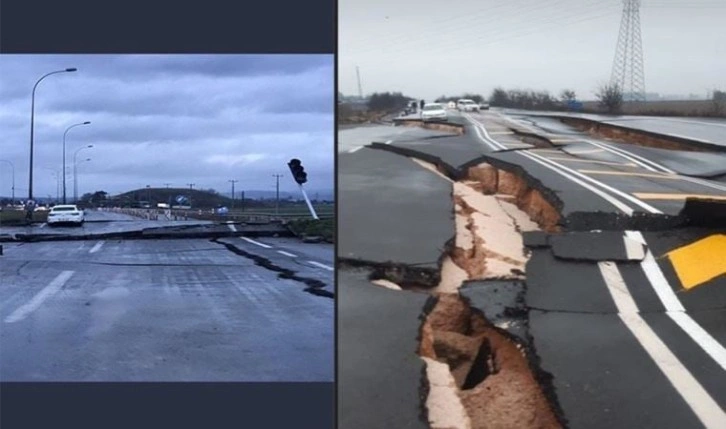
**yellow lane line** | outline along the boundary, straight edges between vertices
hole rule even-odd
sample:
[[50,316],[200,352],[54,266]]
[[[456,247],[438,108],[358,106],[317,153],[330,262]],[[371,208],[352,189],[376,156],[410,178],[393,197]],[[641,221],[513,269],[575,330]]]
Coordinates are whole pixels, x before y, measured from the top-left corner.
[[603,165],[622,166],[630,166],[635,167],[636,165],[632,163],[621,163],[601,161],[587,160],[583,160],[575,158],[553,157],[547,157],[548,159],[561,161],[565,161],[585,163],[599,164]]
[[726,260],[723,255],[726,255],[726,234],[720,234],[707,237],[690,244],[671,251],[666,254],[670,260],[681,283],[685,289],[691,289],[719,276],[726,273]]
[[726,196],[724,195],[691,194],[683,193],[633,193],[633,196],[642,200],[684,200],[687,198],[696,198],[705,199],[722,200],[726,200]]
[[663,179],[677,179],[682,180],[681,176],[670,174],[641,173],[635,172],[606,171],[602,170],[578,170],[579,172],[589,174],[613,175],[622,176],[628,176],[645,177]]

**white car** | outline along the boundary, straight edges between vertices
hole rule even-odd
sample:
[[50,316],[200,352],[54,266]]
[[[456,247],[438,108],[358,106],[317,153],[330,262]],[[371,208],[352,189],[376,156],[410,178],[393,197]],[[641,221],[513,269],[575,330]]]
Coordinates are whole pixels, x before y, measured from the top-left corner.
[[490,106],[489,107],[489,103],[485,102],[483,102],[479,104],[479,109],[482,110],[488,110]]
[[59,224],[74,224],[81,226],[85,220],[84,212],[75,205],[57,205],[52,207],[48,215],[47,224],[51,226]]
[[474,102],[473,100],[467,99],[461,99],[457,101],[457,109],[464,112],[478,112],[479,110],[479,105]]
[[430,103],[424,105],[421,115],[423,121],[430,121],[434,120],[443,121],[448,121],[448,115],[445,109],[441,104],[437,103]]

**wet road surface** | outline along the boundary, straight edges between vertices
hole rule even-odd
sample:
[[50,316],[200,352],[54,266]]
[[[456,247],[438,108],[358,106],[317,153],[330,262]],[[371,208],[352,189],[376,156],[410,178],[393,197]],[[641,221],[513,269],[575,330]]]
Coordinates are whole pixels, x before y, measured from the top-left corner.
[[[287,238],[229,236],[220,238],[207,238],[80,240],[5,244],[0,271],[0,379],[4,381],[332,381],[334,344],[333,245],[303,243]],[[158,223],[105,213],[93,217],[111,222],[87,222],[83,228],[137,228]]]

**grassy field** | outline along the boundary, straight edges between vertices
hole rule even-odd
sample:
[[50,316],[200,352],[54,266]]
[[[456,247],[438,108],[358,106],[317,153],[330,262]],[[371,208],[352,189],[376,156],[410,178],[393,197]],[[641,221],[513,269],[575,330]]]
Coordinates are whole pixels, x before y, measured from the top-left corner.
[[[0,225],[7,224],[21,224],[25,222],[25,212],[21,210],[3,210],[0,214]],[[33,213],[33,222],[38,222],[42,223],[47,221],[48,211],[37,211]]]
[[334,242],[334,238],[335,228],[334,219],[330,219],[324,219],[316,220],[312,219],[289,221],[288,226],[293,233],[299,236],[321,236],[325,241]]

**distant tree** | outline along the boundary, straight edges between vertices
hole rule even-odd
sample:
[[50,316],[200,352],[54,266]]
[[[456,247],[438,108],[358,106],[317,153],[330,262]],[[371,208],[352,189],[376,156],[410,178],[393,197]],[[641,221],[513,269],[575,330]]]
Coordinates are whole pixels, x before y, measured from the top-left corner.
[[561,92],[560,97],[561,101],[567,104],[568,103],[576,101],[576,94],[574,90],[569,89],[565,89]]
[[598,98],[600,106],[606,109],[608,113],[614,114],[620,112],[623,104],[623,92],[618,84],[602,84],[596,93],[596,97]]
[[383,93],[375,93],[370,96],[368,103],[368,109],[372,111],[383,112],[389,112],[403,109],[411,99],[398,92],[392,93],[387,92]]
[[507,91],[502,88],[495,88],[492,92],[489,101],[492,106],[499,107],[510,107],[510,100]]

